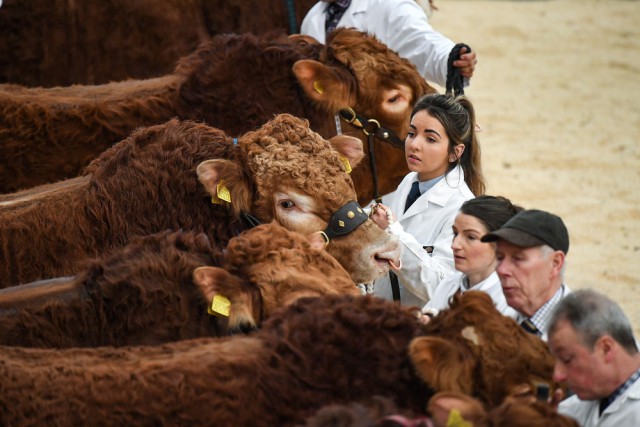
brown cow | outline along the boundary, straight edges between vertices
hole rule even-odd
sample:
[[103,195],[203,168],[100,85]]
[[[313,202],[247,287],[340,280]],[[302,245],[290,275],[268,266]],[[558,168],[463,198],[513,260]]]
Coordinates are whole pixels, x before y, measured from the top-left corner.
[[[91,262],[87,269],[73,278],[43,281],[0,290],[0,345],[35,347],[64,347],[150,345],[205,336],[219,336],[235,331],[248,331],[256,328],[278,307],[290,304],[300,297],[333,294],[359,294],[357,287],[342,266],[322,249],[316,249],[300,234],[289,231],[275,222],[250,229],[231,239],[224,253],[212,250],[206,235],[189,232],[166,232],[135,239],[123,249]],[[216,317],[206,312],[215,296],[228,298],[230,305],[229,313]]]
[[[288,113],[309,120],[312,129],[328,139],[336,134],[335,116],[341,108],[350,107],[364,118],[376,120],[393,135],[405,136],[408,129],[410,111],[417,96],[431,90],[414,66],[373,38],[355,30],[344,29],[336,32],[328,47],[303,40],[245,34],[218,36],[181,61],[172,75],[142,81],[132,80],[97,86],[76,86],[45,89],[30,89],[13,85],[0,85],[0,194],[79,175],[85,166],[107,148],[128,136],[136,128],[164,122],[177,115],[180,119],[201,120],[234,136],[253,130],[279,113]],[[380,160],[377,165],[381,194],[393,191],[407,172],[403,151],[376,139],[375,149]],[[370,162],[366,160],[353,172],[360,203],[371,201],[374,194]],[[344,122],[342,126],[344,132],[360,138],[368,148],[367,138],[360,129]],[[372,133],[376,126],[372,121],[367,127]]]
[[428,409],[429,416],[419,416],[409,413],[403,413],[391,399],[377,396],[364,402],[353,402],[347,405],[329,405],[321,409],[306,421],[303,427],[449,427],[453,426],[498,427],[579,427],[578,423],[571,418],[560,414],[545,402],[506,401],[497,407],[485,410],[478,400],[463,394],[451,392],[439,392],[429,400]]
[[412,342],[409,351],[413,362],[423,380],[439,390],[454,391],[478,397],[489,408],[499,405],[507,396],[523,393],[522,386],[528,386],[532,391],[539,384],[553,385],[551,381],[554,361],[545,343],[537,337],[533,340],[513,319],[495,315],[496,310],[489,297],[485,292],[473,291],[473,298],[461,298],[459,294],[453,298],[451,309],[441,312],[427,324],[427,336],[418,338]]
[[[249,213],[262,222],[276,220],[288,228],[307,235],[325,229],[335,213],[356,197],[351,178],[346,172],[343,155],[354,165],[363,157],[361,142],[355,138],[341,137],[334,140],[335,147],[310,130],[306,121],[283,113],[255,131],[244,134],[236,143],[221,131],[199,123],[172,120],[164,124],[141,129],[100,156],[88,169],[91,175],[73,180],[69,183],[47,186],[43,192],[26,191],[25,195],[15,194],[0,200],[0,288],[53,277],[73,275],[84,269],[88,260],[124,246],[135,236],[177,229],[204,232],[215,246],[224,247],[231,238],[247,226],[243,220]],[[398,264],[399,248],[397,240],[381,229],[353,207],[350,211],[353,218],[343,218],[348,234],[336,236],[328,246],[327,251],[338,259],[357,283],[368,283],[389,270],[388,260]],[[211,203],[220,201],[217,189],[222,180],[230,202]]]
[[[74,84],[101,84],[133,78],[138,79],[156,77],[170,72],[179,58],[192,52],[200,42],[206,42],[215,34],[250,32],[256,34],[277,30],[284,32],[299,31],[301,20],[317,0],[262,0],[258,1],[236,0],[138,0],[86,0],[79,4],[65,0],[40,1],[28,0],[4,0],[0,13],[0,81],[30,86],[64,86]],[[293,7],[295,29],[291,27],[289,2]]]
[[[328,296],[320,298],[303,298],[270,317],[260,330],[247,337],[190,340],[158,346],[119,348],[44,350],[4,347],[0,351],[0,424],[11,425],[54,423],[58,425],[81,425],[96,421],[111,424],[277,426],[296,425],[327,404],[366,400],[376,395],[390,397],[402,409],[424,414],[425,404],[434,391],[456,381],[441,377],[454,372],[457,361],[424,348],[433,365],[412,365],[407,349],[413,340],[427,332],[427,328],[417,321],[416,312],[371,296]],[[504,387],[542,377],[551,382],[553,360],[543,342],[536,336],[514,333],[503,343],[503,334],[495,329],[511,330],[514,321],[501,315],[485,293],[467,292],[451,306],[449,319],[458,318],[456,324],[474,328],[480,344],[488,350],[469,352],[478,368],[478,377],[471,377],[469,385],[476,395],[494,396],[495,387],[486,380],[502,380],[501,372],[495,372],[494,362],[501,362],[500,371],[509,371],[513,376]],[[427,377],[425,370],[445,371],[436,383],[424,384],[416,374],[416,368],[421,378]],[[459,328],[453,327],[439,337],[444,340],[472,339],[470,333],[459,339]],[[420,360],[422,345],[412,345],[412,358]]]

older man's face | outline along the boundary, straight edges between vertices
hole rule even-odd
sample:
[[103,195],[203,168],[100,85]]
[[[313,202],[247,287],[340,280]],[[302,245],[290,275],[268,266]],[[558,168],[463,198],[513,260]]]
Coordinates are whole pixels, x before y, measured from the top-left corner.
[[524,248],[499,239],[496,246],[496,258],[498,262],[496,271],[499,276],[504,294],[508,304],[519,312],[528,316],[532,315],[553,296],[558,287],[557,280],[559,273],[559,268],[556,264],[557,260],[554,253],[545,254],[541,247]]
[[562,319],[550,333],[549,340],[549,347],[556,360],[554,368],[554,380],[560,382],[566,382],[569,388],[583,400],[593,400],[603,398],[612,393],[619,384],[611,381],[611,376],[606,374],[607,358],[606,346],[602,338],[597,341],[593,349],[586,348],[578,334],[568,321]]

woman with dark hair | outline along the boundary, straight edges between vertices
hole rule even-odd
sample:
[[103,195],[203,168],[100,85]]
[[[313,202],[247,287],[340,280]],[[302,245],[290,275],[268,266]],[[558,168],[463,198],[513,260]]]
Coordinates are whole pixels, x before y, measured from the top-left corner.
[[442,281],[435,290],[430,301],[423,308],[424,313],[433,313],[448,307],[450,298],[456,293],[471,290],[483,291],[489,294],[500,312],[511,317],[515,317],[515,311],[509,307],[504,296],[499,278],[495,270],[497,263],[495,252],[495,242],[484,243],[480,239],[486,234],[498,229],[523,208],[513,204],[507,198],[496,196],[483,195],[469,200],[462,204],[459,212],[456,216],[452,229],[454,237],[451,246],[453,252],[455,267],[457,271]]
[[371,218],[382,228],[397,236],[403,247],[401,256],[402,268],[395,273],[377,280],[373,292],[382,298],[400,300],[403,305],[422,306],[429,301],[441,280],[455,272],[451,247],[453,221],[463,202],[484,193],[485,183],[481,170],[480,149],[477,138],[475,112],[471,103],[466,97],[441,94],[429,94],[419,99],[412,110],[409,131],[405,141],[405,156],[410,173],[404,178],[396,191],[372,208]]

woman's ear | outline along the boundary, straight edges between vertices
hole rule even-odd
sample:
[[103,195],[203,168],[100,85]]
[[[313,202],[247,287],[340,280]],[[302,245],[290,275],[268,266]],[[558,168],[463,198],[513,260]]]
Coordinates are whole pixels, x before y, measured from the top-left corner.
[[449,155],[449,163],[453,163],[459,160],[461,157],[465,149],[465,145],[461,143],[454,146],[453,152]]

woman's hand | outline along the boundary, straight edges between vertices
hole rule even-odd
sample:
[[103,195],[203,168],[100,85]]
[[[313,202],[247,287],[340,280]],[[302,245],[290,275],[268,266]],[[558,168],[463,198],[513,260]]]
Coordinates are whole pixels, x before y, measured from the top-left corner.
[[370,218],[382,229],[385,229],[395,221],[393,214],[388,207],[382,204],[383,203],[378,203],[371,208]]

